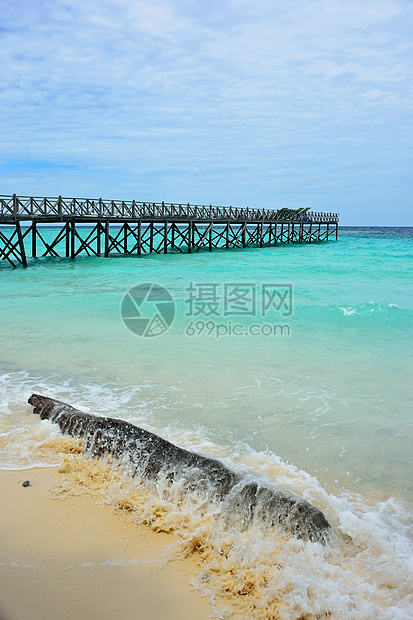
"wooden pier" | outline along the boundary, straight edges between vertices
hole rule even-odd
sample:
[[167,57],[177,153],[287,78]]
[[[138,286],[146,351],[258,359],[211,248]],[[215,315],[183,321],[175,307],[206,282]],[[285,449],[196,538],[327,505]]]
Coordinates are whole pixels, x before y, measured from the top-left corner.
[[14,267],[18,265],[27,266],[27,258],[48,257],[65,257],[73,259],[83,253],[89,256],[140,255],[147,253],[194,252],[205,250],[273,246],[278,244],[317,243],[338,237],[339,214],[311,212],[307,209],[259,209],[167,203],[149,203],[132,201],[68,198],[44,198],[8,195],[0,197],[0,260],[4,260]]

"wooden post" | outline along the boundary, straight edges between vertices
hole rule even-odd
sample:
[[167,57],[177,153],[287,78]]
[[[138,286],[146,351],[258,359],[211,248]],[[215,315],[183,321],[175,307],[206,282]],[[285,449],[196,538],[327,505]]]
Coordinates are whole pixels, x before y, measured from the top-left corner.
[[141,255],[142,250],[141,241],[141,219],[139,219],[138,224],[138,255]]
[[165,221],[164,228],[164,254],[167,254],[168,238],[168,223],[169,222]]
[[123,228],[124,235],[123,242],[123,248],[124,254],[126,254],[128,253],[127,249],[128,239],[128,224],[129,223],[125,222]]
[[100,219],[97,223],[96,227],[97,243],[97,255],[100,256],[101,252],[101,224]]
[[[195,247],[195,223],[192,219],[191,224],[191,234],[190,238],[191,242],[191,249],[194,249]],[[197,206],[195,206],[195,211],[197,210]]]
[[259,243],[261,249],[263,246],[263,222],[260,222],[258,225],[258,229],[260,237],[260,241]]
[[212,251],[213,248],[212,243],[212,236],[213,222],[212,219],[209,225],[209,251]]
[[229,247],[229,232],[230,222],[228,219],[226,227],[226,249],[230,248]]
[[149,226],[150,230],[150,253],[153,253],[153,244],[154,226],[153,221],[151,221]]
[[107,257],[109,256],[109,220],[107,219],[105,223],[105,245],[104,256]]
[[192,249],[192,222],[193,221],[189,220],[188,225],[188,253],[191,253]]
[[32,257],[35,258],[36,258],[36,252],[37,230],[37,226],[36,222],[32,221]]
[[13,194],[13,214],[15,218],[17,217],[18,213],[18,200],[16,194]]
[[69,258],[70,256],[70,225],[68,221],[67,221],[65,225],[65,232],[66,252],[66,258]]
[[175,226],[176,226],[175,222],[172,222],[171,229],[171,248],[174,248],[175,246]]
[[338,239],[338,222],[336,222],[336,227],[335,236],[336,242]]
[[58,214],[61,221],[62,219],[62,197],[63,196],[59,195],[58,202]]
[[25,250],[24,245],[24,240],[22,234],[20,223],[19,221],[16,221],[16,230],[17,232],[19,245],[21,260],[23,267],[27,267],[27,262]]
[[75,220],[76,219],[72,218],[71,223],[71,249],[70,256],[71,254],[71,259],[74,259],[75,257]]
[[242,223],[242,245],[244,249],[246,246],[246,223],[245,221],[243,225]]

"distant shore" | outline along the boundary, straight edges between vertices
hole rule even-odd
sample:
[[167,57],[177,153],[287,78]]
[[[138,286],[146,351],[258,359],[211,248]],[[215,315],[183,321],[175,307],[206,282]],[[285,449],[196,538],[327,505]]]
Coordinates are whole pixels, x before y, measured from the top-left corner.
[[[115,514],[107,507],[99,506],[90,498],[82,496],[71,496],[63,500],[50,498],[50,490],[60,482],[58,467],[20,471],[0,471],[1,504],[0,511],[0,620],[46,620],[84,618],[91,620],[108,620],[117,617],[123,620],[201,620],[214,617],[208,599],[193,589],[189,582],[196,571],[196,562],[188,558],[185,563],[177,561],[162,567],[161,560],[165,547],[171,544],[171,535],[155,533],[147,528],[131,523]],[[24,488],[21,483],[28,479],[32,486]]]

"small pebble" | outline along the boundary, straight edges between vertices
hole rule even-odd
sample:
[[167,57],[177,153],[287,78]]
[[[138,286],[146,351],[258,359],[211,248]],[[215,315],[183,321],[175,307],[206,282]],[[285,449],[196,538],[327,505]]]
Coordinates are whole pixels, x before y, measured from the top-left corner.
[[22,484],[23,487],[30,487],[31,485],[30,481],[29,480],[25,480]]

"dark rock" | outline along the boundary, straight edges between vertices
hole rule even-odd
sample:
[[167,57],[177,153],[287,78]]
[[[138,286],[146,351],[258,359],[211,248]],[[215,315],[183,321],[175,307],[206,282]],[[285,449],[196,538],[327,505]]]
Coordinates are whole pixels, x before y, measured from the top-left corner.
[[185,450],[150,432],[122,420],[86,414],[64,403],[34,393],[28,401],[33,407],[33,413],[58,424],[62,432],[81,438],[85,449],[93,456],[112,455],[121,460],[129,469],[132,474],[146,480],[156,479],[161,473],[169,480],[178,479],[187,491],[206,490],[211,500],[220,503],[229,520],[240,524],[243,529],[253,522],[259,522],[268,527],[277,526],[298,538],[324,544],[333,538],[332,529],[322,512],[307,501],[284,489],[270,489],[260,485],[258,481],[251,482],[251,476],[233,471],[218,460]]

